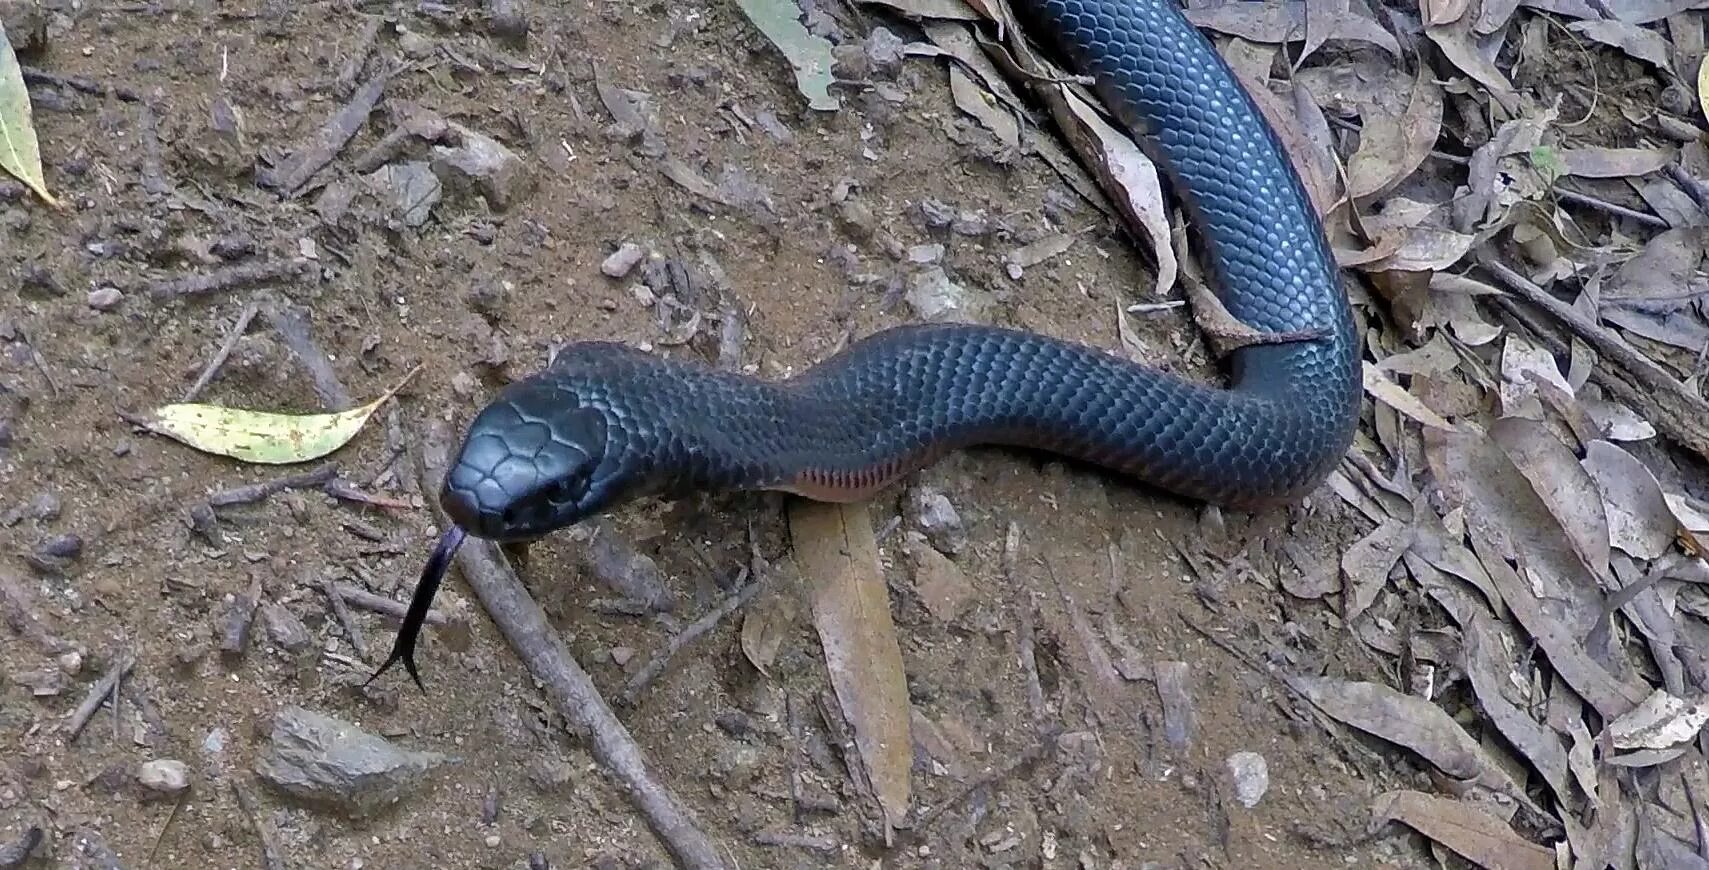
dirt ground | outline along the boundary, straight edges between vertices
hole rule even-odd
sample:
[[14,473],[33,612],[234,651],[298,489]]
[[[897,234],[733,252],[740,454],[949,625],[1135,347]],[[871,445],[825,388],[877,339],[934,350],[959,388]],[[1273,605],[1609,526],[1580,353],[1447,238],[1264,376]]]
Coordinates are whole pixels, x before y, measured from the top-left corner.
[[[0,262],[8,281],[0,317],[0,549],[45,622],[81,654],[59,690],[37,695],[15,677],[59,664],[12,631],[0,632],[0,841],[40,824],[49,832],[41,866],[70,866],[77,832],[96,832],[125,867],[259,866],[261,826],[290,867],[620,867],[668,864],[667,855],[585,749],[562,731],[531,680],[454,575],[439,605],[476,613],[467,650],[430,631],[421,656],[427,695],[398,673],[360,687],[391,641],[396,620],[359,610],[369,652],[363,661],[328,608],[320,584],[339,579],[405,601],[436,535],[394,440],[434,420],[464,424],[497,385],[538,368],[556,344],[595,337],[707,356],[718,340],[712,321],[687,345],[636,296],[643,270],[614,281],[600,263],[626,241],[687,268],[697,311],[745,314],[744,362],[767,376],[803,369],[855,336],[914,317],[897,293],[917,267],[873,240],[876,226],[905,246],[943,244],[942,264],[959,282],[994,294],[993,320],[1118,348],[1117,308],[1149,299],[1150,270],[1131,242],[1035,158],[1014,158],[953,106],[942,64],[909,61],[884,88],[846,89],[841,112],[808,112],[783,64],[732,3],[527,2],[527,41],[506,40],[473,4],[183,3],[50,4],[49,49],[26,64],[143,94],[155,112],[152,140],[138,103],[63,86],[32,87],[49,182],[68,207],[50,211],[13,184],[0,185]],[[912,485],[940,489],[963,517],[971,546],[956,560],[977,590],[969,608],[946,621],[922,605],[901,547],[908,520],[881,539],[917,724],[915,803],[944,810],[885,850],[816,710],[830,688],[812,623],[800,617],[766,677],[742,659],[739,613],[687,649],[623,716],[659,776],[737,866],[1410,867],[1435,863],[1423,840],[1398,826],[1367,832],[1371,798],[1395,787],[1433,788],[1404,754],[1321,727],[1263,667],[1392,680],[1384,661],[1347,633],[1329,606],[1282,593],[1285,538],[1330,564],[1359,533],[1341,502],[1326,493],[1292,514],[1223,517],[1050,458],[983,449],[954,456],[870,504],[877,528],[904,514]],[[246,286],[169,300],[146,293],[148,283],[231,264],[307,256],[311,269],[263,288],[297,306],[351,398],[367,402],[422,366],[398,401],[334,458],[347,481],[414,509],[369,507],[306,488],[220,511],[210,527],[191,510],[211,492],[303,470],[246,466],[141,432],[121,417],[180,399],[260,289]],[[714,606],[755,545],[770,564],[787,564],[789,538],[779,497],[731,497],[633,505],[616,524],[662,567],[680,604],[671,619],[626,617],[589,606],[610,594],[579,569],[572,541],[551,538],[530,552],[525,579],[608,697],[680,626]],[[256,782],[251,769],[277,710],[296,704],[453,758],[381,815],[363,821],[299,805]],[[422,227],[405,226],[369,193],[333,215],[323,193],[413,105],[495,138],[524,157],[530,184],[502,213],[467,191],[451,190]],[[375,55],[410,65],[386,85],[383,106],[301,196],[281,202],[254,175],[300,145],[378,65],[340,76],[365,51],[363,25],[383,19]],[[317,412],[326,405],[285,343],[259,319],[199,400],[269,410]],[[1114,625],[1146,662],[1185,661],[1195,717],[1187,747],[1170,744],[1156,685],[1147,679],[1100,682],[1076,618],[1103,634]],[[288,644],[262,623],[241,656],[217,651],[227,606],[255,584],[308,628],[310,643]],[[1149,360],[1214,378],[1202,340],[1179,308],[1130,320]],[[769,193],[769,205],[713,206],[660,172],[656,145],[715,181],[736,174]],[[73,741],[62,726],[97,679],[125,654],[137,659],[116,713],[104,707]],[[613,129],[596,83],[646,92],[657,114],[657,142]],[[1224,759],[1243,750],[1267,760],[1270,789],[1252,809],[1236,800]],[[183,798],[151,798],[133,774],[148,759],[184,760],[193,784]],[[1010,277],[1003,254],[1058,229],[1077,234],[1069,253]],[[1035,720],[1018,648],[1031,620],[1045,716]],[[1176,544],[1247,566],[1196,574]],[[1020,569],[1005,577],[1000,552],[1011,523],[1022,531]],[[930,200],[965,215],[961,228],[931,226]],[[42,546],[79,538],[75,557],[43,565]],[[796,595],[781,567],[758,598]],[[218,132],[225,106],[240,113],[241,139]],[[235,780],[259,803],[252,817],[227,785]],[[847,196],[870,210],[871,224],[847,219]]]

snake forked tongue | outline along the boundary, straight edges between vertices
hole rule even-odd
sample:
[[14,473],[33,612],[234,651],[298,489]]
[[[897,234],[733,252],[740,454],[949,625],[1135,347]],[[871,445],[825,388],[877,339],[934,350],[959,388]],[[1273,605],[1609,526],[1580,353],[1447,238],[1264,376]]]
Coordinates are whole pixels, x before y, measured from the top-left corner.
[[363,685],[366,686],[400,661],[421,692],[425,693],[425,688],[419,675],[414,657],[417,643],[438,588],[447,572],[452,558],[464,540],[467,531],[461,526],[452,524],[442,536],[423,569],[391,651],[387,659]]

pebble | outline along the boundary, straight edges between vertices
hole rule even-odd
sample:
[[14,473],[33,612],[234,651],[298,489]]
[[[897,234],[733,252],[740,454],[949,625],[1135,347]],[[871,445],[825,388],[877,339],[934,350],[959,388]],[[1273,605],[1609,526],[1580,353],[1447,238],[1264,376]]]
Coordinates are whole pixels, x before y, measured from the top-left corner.
[[967,548],[969,541],[965,526],[954,505],[940,490],[927,486],[918,486],[911,493],[909,506],[912,519],[936,549],[951,556],[958,555]]
[[446,756],[433,752],[407,750],[347,722],[293,705],[282,710],[275,716],[268,745],[255,765],[255,774],[280,793],[309,804],[327,807],[350,816],[367,819],[394,805],[431,770],[449,761]]
[[941,266],[932,265],[912,276],[904,298],[923,320],[934,322],[944,321],[981,322],[987,309],[987,294],[964,287],[952,280]]
[[159,759],[142,763],[137,769],[137,780],[144,788],[161,795],[175,795],[189,788],[189,770],[184,762],[172,759]]
[[945,245],[933,243],[910,246],[907,252],[908,261],[917,264],[932,264],[941,261],[945,252]]
[[614,279],[620,279],[626,277],[642,260],[646,256],[646,252],[640,245],[630,242],[623,242],[617,250],[604,259],[600,267],[603,274]]
[[618,667],[625,667],[633,658],[635,654],[635,649],[624,646],[617,646],[610,649],[609,653],[612,660]]
[[124,298],[124,293],[115,287],[107,286],[95,289],[87,295],[87,303],[91,309],[105,312],[117,307]]
[[894,76],[904,61],[906,44],[903,39],[887,28],[880,26],[873,29],[866,39],[864,45],[865,55],[873,74],[887,78]]
[[1250,809],[1256,806],[1266,793],[1269,784],[1266,758],[1256,753],[1247,751],[1242,751],[1231,754],[1225,762],[1233,781],[1236,798],[1245,807]]
[[447,122],[446,129],[449,139],[457,143],[454,147],[438,146],[433,149],[433,169],[436,176],[453,178],[460,176],[471,182],[492,209],[502,212],[514,205],[533,188],[525,163],[517,153],[490,137],[459,124]]
[[260,614],[268,634],[273,642],[288,652],[295,653],[307,649],[312,643],[312,638],[305,624],[285,606],[269,600],[262,605]]

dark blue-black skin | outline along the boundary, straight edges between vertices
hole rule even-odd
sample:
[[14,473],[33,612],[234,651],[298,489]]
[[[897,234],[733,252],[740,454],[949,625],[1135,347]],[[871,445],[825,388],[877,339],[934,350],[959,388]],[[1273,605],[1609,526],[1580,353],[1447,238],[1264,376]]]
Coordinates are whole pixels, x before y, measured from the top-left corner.
[[1357,425],[1361,387],[1359,342],[1337,266],[1303,185],[1274,134],[1208,41],[1166,0],[1021,0],[1013,5],[1079,72],[1093,76],[1097,92],[1160,167],[1200,233],[1213,289],[1234,318],[1259,332],[1313,336],[1307,339],[1248,345],[1230,354],[1228,389],[1138,366],[1093,348],[1027,332],[971,325],[913,325],[876,333],[789,381],[767,382],[597,341],[569,346],[542,372],[507,388],[475,418],[445,480],[441,501],[452,521],[472,535],[504,542],[534,539],[641,496],[704,490],[783,489],[823,499],[858,498],[954,448],[985,444],[1039,448],[1096,464],[1178,494],[1243,509],[1285,503],[1314,489],[1345,454]]

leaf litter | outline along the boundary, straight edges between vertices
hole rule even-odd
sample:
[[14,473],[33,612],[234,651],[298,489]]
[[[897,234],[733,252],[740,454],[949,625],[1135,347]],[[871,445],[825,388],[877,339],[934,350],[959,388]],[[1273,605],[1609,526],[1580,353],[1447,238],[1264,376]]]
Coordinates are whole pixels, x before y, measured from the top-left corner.
[[[1692,861],[1701,793],[1680,804],[1633,779],[1630,772],[1701,770],[1709,691],[1699,639],[1709,638],[1709,564],[1695,534],[1709,532],[1709,501],[1693,465],[1709,458],[1709,439],[1691,436],[1709,417],[1699,386],[1709,367],[1709,281],[1702,228],[1709,225],[1709,166],[1698,140],[1709,123],[1709,64],[1686,16],[1703,4],[1686,0],[1597,4],[1573,0],[1428,0],[1412,29],[1346,0],[1209,4],[1189,10],[1273,123],[1319,209],[1366,327],[1368,426],[1326,488],[1367,525],[1334,559],[1284,545],[1301,576],[1281,575],[1290,593],[1333,606],[1360,638],[1384,637],[1383,656],[1419,648],[1407,638],[1434,637],[1431,677],[1402,690],[1378,681],[1298,671],[1282,678],[1326,716],[1414,754],[1435,769],[1441,793],[1390,791],[1372,805],[1371,825],[1403,824],[1483,867],[1643,866],[1646,860]],[[1159,262],[1156,297],[1185,281],[1196,316],[1217,320],[1192,290],[1193,254],[1142,143],[1119,133],[1090,91],[1025,39],[1001,0],[867,0],[918,22],[932,45],[912,54],[951,67],[957,107],[1000,139],[1046,160],[1079,194],[1123,220]],[[1695,87],[1693,112],[1631,101],[1638,91],[1578,64],[1630,70]],[[1024,86],[1043,99],[1079,166],[1029,132],[1016,92]],[[1011,269],[1064,252],[1072,235],[1056,234],[1011,254]],[[1402,634],[1388,620],[1400,606],[1410,613]],[[905,698],[883,715],[907,723]]]

